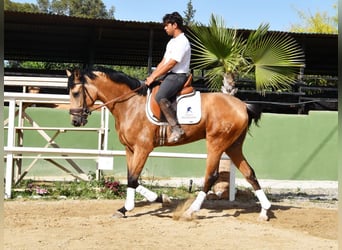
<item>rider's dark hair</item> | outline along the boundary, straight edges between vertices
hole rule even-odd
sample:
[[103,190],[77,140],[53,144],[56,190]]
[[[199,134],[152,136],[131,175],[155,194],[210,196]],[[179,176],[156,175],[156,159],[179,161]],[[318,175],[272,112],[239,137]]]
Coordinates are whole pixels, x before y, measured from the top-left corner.
[[170,23],[172,24],[176,23],[179,29],[182,29],[180,30],[184,31],[184,27],[183,20],[182,16],[177,12],[172,12],[174,13],[166,14],[163,18],[163,24],[165,25]]

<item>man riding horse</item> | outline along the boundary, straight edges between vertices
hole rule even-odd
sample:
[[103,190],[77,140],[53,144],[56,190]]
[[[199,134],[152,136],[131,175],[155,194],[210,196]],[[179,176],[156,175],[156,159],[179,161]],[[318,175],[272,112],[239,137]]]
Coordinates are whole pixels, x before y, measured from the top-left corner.
[[[166,32],[173,37],[168,44],[164,57],[156,69],[146,80],[146,85],[150,85],[158,78],[166,74],[156,96],[157,101],[164,115],[170,124],[172,132],[165,146],[174,146],[205,139],[207,149],[206,166],[203,187],[191,205],[182,215],[186,218],[191,218],[192,214],[199,211],[216,178],[220,160],[223,153],[227,154],[253,188],[261,204],[260,220],[268,220],[267,212],[272,205],[261,188],[254,171],[244,156],[242,149],[245,138],[252,121],[257,124],[262,112],[253,104],[246,104],[236,97],[221,93],[200,93],[201,106],[201,119],[195,124],[184,124],[182,128],[178,127],[176,115],[171,107],[171,102],[187,80],[187,74],[189,70],[190,58],[190,45],[183,32],[182,17],[176,12],[164,16],[163,20]],[[70,111],[73,126],[84,126],[87,122],[87,117],[91,112],[96,100],[100,100],[110,111],[115,119],[115,127],[120,141],[125,147],[127,163],[127,187],[126,198],[124,206],[117,210],[114,216],[119,218],[126,217],[126,212],[134,210],[135,205],[135,193],[138,193],[151,202],[167,202],[171,200],[164,194],[159,195],[153,191],[143,186],[139,181],[143,169],[149,155],[155,147],[162,146],[157,143],[159,126],[150,122],[146,114],[147,97],[138,80],[128,76],[121,72],[109,69],[89,69],[81,70],[77,69],[71,72],[67,71],[70,100]]]
[[175,111],[172,109],[170,100],[176,96],[176,95],[182,88],[187,79],[189,71],[191,54],[191,49],[190,44],[184,33],[183,19],[177,11],[170,14],[166,14],[163,18],[164,29],[168,35],[173,37],[167,44],[165,53],[163,58],[151,75],[147,77],[145,83],[148,87],[150,85],[159,78],[163,76],[161,85],[155,97],[156,101],[160,107],[163,114],[171,127],[171,134],[168,139],[168,143],[175,143],[180,140],[182,135],[184,134],[184,130],[178,125],[178,123]]

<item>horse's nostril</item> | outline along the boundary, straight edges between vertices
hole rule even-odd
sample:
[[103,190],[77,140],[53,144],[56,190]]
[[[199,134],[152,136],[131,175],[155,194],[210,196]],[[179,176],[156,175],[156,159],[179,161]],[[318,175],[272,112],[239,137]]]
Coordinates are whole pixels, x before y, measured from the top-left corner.
[[85,126],[87,123],[87,119],[83,119],[82,122],[82,126]]
[[77,127],[81,125],[80,124],[77,120],[72,120],[72,125]]

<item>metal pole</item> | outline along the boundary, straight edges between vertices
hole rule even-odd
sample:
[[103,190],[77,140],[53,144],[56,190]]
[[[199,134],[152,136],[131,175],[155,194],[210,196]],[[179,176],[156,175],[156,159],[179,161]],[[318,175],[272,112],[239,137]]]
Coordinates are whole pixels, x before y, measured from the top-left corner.
[[153,42],[154,32],[152,27],[150,30],[149,42],[148,59],[148,74],[151,74],[152,72],[153,54],[152,56],[153,50]]

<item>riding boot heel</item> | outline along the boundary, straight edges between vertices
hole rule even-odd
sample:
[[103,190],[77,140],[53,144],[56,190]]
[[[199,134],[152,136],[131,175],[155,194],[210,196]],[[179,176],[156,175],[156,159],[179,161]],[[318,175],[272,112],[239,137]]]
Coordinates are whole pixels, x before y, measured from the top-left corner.
[[168,138],[168,143],[174,143],[178,142],[181,137],[184,133],[184,130],[177,124],[177,120],[176,113],[172,110],[170,101],[169,101],[165,98],[164,98],[160,100],[159,105],[166,119],[171,127],[171,133],[169,137]]
[[168,143],[174,143],[178,142],[184,133],[184,131],[181,127],[177,126],[176,126],[172,128],[172,131],[169,137],[168,138]]

